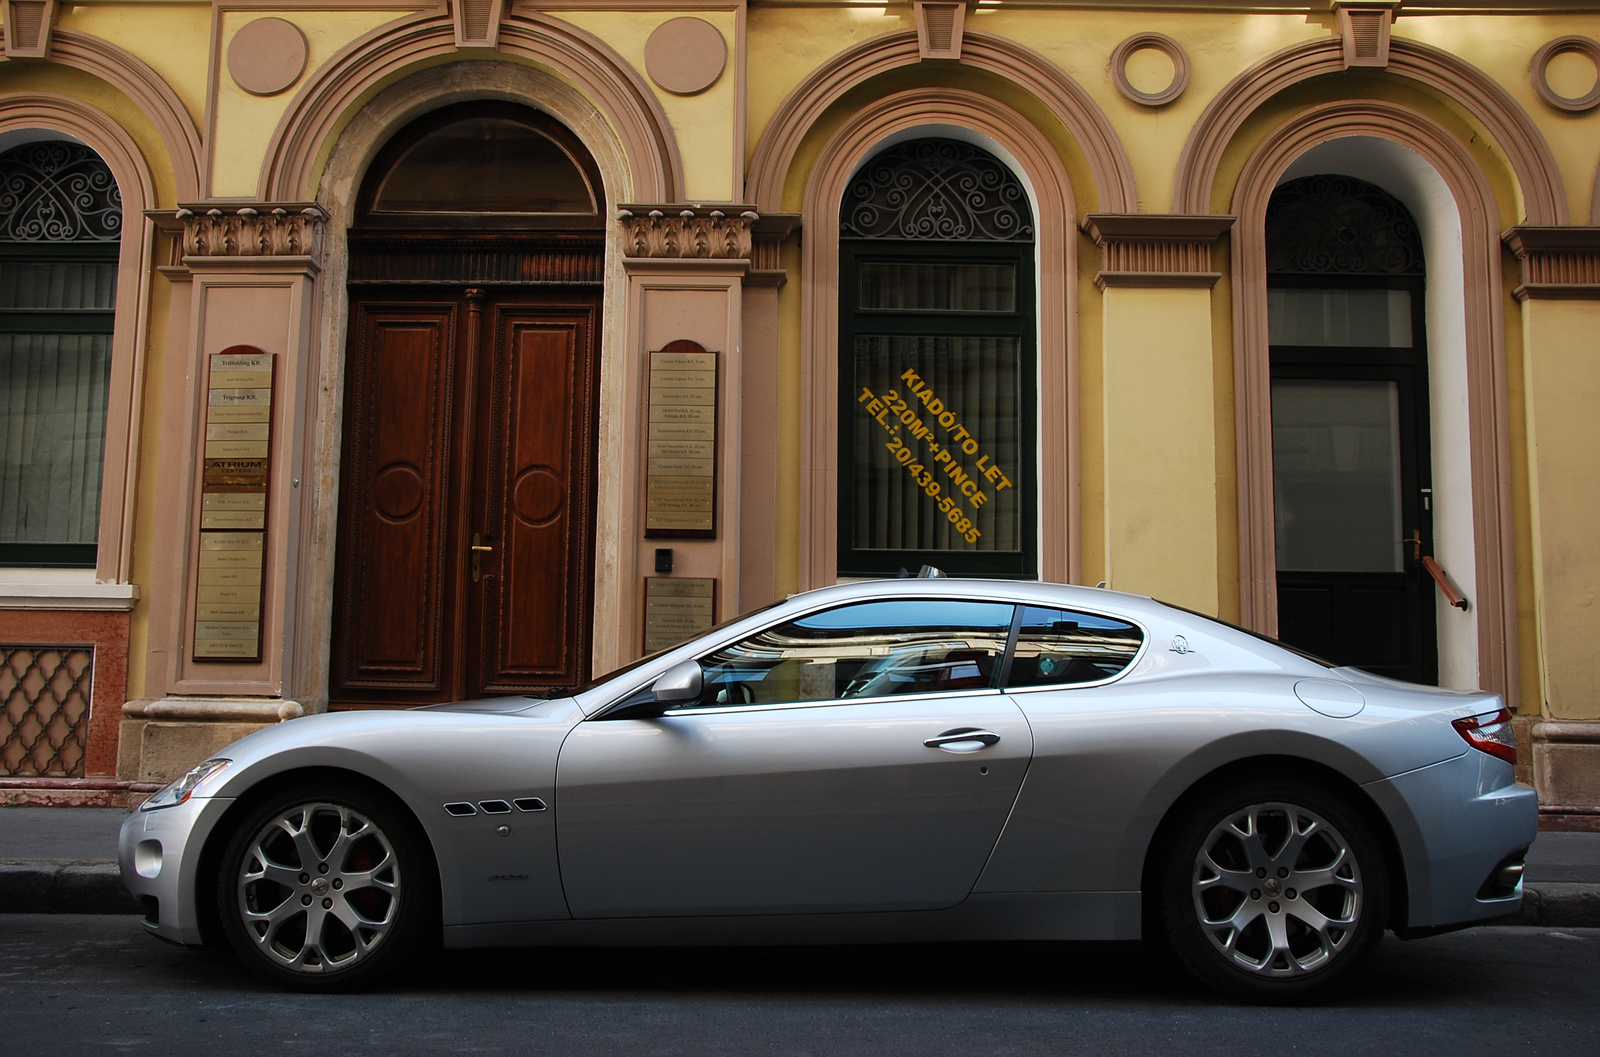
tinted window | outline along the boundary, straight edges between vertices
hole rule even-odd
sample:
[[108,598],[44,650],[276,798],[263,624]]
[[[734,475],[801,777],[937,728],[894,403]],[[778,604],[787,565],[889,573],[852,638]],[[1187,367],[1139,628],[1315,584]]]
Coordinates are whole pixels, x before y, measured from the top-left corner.
[[1143,635],[1136,626],[1121,620],[1069,611],[1026,606],[1023,611],[1016,648],[1007,684],[1011,688],[1077,684],[1100,681],[1121,672],[1131,661],[1141,645]]
[[813,614],[767,629],[701,660],[706,690],[701,706],[790,703],[980,689],[992,686],[995,668],[1005,646],[1013,616],[1012,605],[977,602],[904,600],[858,603]]

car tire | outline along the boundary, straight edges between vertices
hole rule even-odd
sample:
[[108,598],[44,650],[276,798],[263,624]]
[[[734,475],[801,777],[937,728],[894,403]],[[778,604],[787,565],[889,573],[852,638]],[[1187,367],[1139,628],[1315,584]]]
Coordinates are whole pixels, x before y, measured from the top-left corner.
[[251,971],[279,985],[307,992],[348,991],[372,986],[390,975],[437,933],[438,878],[427,839],[409,813],[385,796],[354,783],[327,783],[273,794],[242,818],[224,853],[218,880],[217,905],[224,934],[235,953]]
[[1343,799],[1315,785],[1293,780],[1262,780],[1205,796],[1187,811],[1175,830],[1162,874],[1160,919],[1173,954],[1196,978],[1224,993],[1262,1003],[1296,1003],[1323,997],[1347,981],[1375,949],[1385,928],[1389,907],[1389,876],[1384,854],[1369,825]]

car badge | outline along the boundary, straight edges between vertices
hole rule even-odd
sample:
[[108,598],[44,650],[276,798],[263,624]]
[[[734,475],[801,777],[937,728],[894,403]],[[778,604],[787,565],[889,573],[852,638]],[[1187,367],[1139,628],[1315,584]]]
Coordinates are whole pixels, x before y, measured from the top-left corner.
[[1183,635],[1178,635],[1173,638],[1171,646],[1169,647],[1170,651],[1181,655],[1185,655],[1193,651]]

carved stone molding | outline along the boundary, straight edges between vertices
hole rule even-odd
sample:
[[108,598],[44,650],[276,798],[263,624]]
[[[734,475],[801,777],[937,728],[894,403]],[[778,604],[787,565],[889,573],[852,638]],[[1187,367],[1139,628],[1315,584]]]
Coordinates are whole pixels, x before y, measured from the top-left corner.
[[5,0],[4,11],[5,34],[4,51],[6,59],[21,59],[26,58],[43,59],[49,57],[53,26],[58,7],[57,0]]
[[1550,62],[1559,55],[1569,53],[1581,54],[1600,70],[1600,43],[1589,37],[1580,35],[1568,35],[1551,40],[1536,51],[1531,62],[1530,71],[1535,91],[1545,103],[1556,109],[1577,113],[1589,110],[1600,104],[1600,82],[1579,97],[1562,96],[1551,87],[1548,77]]
[[1523,225],[1509,229],[1502,236],[1522,265],[1522,281],[1512,292],[1519,302],[1532,299],[1600,299],[1600,227],[1548,226]]
[[961,56],[965,15],[967,11],[967,0],[913,0],[920,56],[923,60],[932,59],[960,60]]
[[231,205],[225,208],[196,205],[180,207],[174,216],[182,223],[181,256],[219,258],[317,256],[326,215],[316,203],[290,203],[274,205],[264,203],[259,206]]
[[1082,228],[1102,249],[1102,268],[1095,277],[1096,287],[1190,287],[1211,288],[1222,275],[1213,269],[1212,246],[1234,226],[1234,216],[1142,214],[1088,214]]
[[1390,32],[1394,16],[1400,5],[1399,0],[1358,0],[1350,3],[1335,2],[1333,6],[1337,19],[1342,45],[1344,68],[1369,67],[1386,68],[1389,62]]
[[616,216],[623,226],[625,255],[634,258],[707,259],[748,259],[752,256],[754,223],[761,218],[753,208],[737,205],[720,208],[697,205],[631,204],[620,208]]
[[449,0],[455,31],[455,43],[457,48],[497,48],[501,20],[505,6],[504,0]]

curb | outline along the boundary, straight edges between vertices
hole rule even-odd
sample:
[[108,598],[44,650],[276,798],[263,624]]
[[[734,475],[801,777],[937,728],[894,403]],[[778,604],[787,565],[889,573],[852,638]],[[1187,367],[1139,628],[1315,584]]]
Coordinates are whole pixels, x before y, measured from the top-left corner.
[[131,914],[141,912],[139,904],[123,885],[116,862],[112,860],[0,860],[0,909],[7,913]]
[[[0,860],[0,913],[140,914],[140,905],[123,885],[115,860]],[[1522,926],[1572,928],[1600,928],[1600,884],[1542,882],[1525,885],[1521,909],[1516,914],[1488,923],[1495,926]]]

